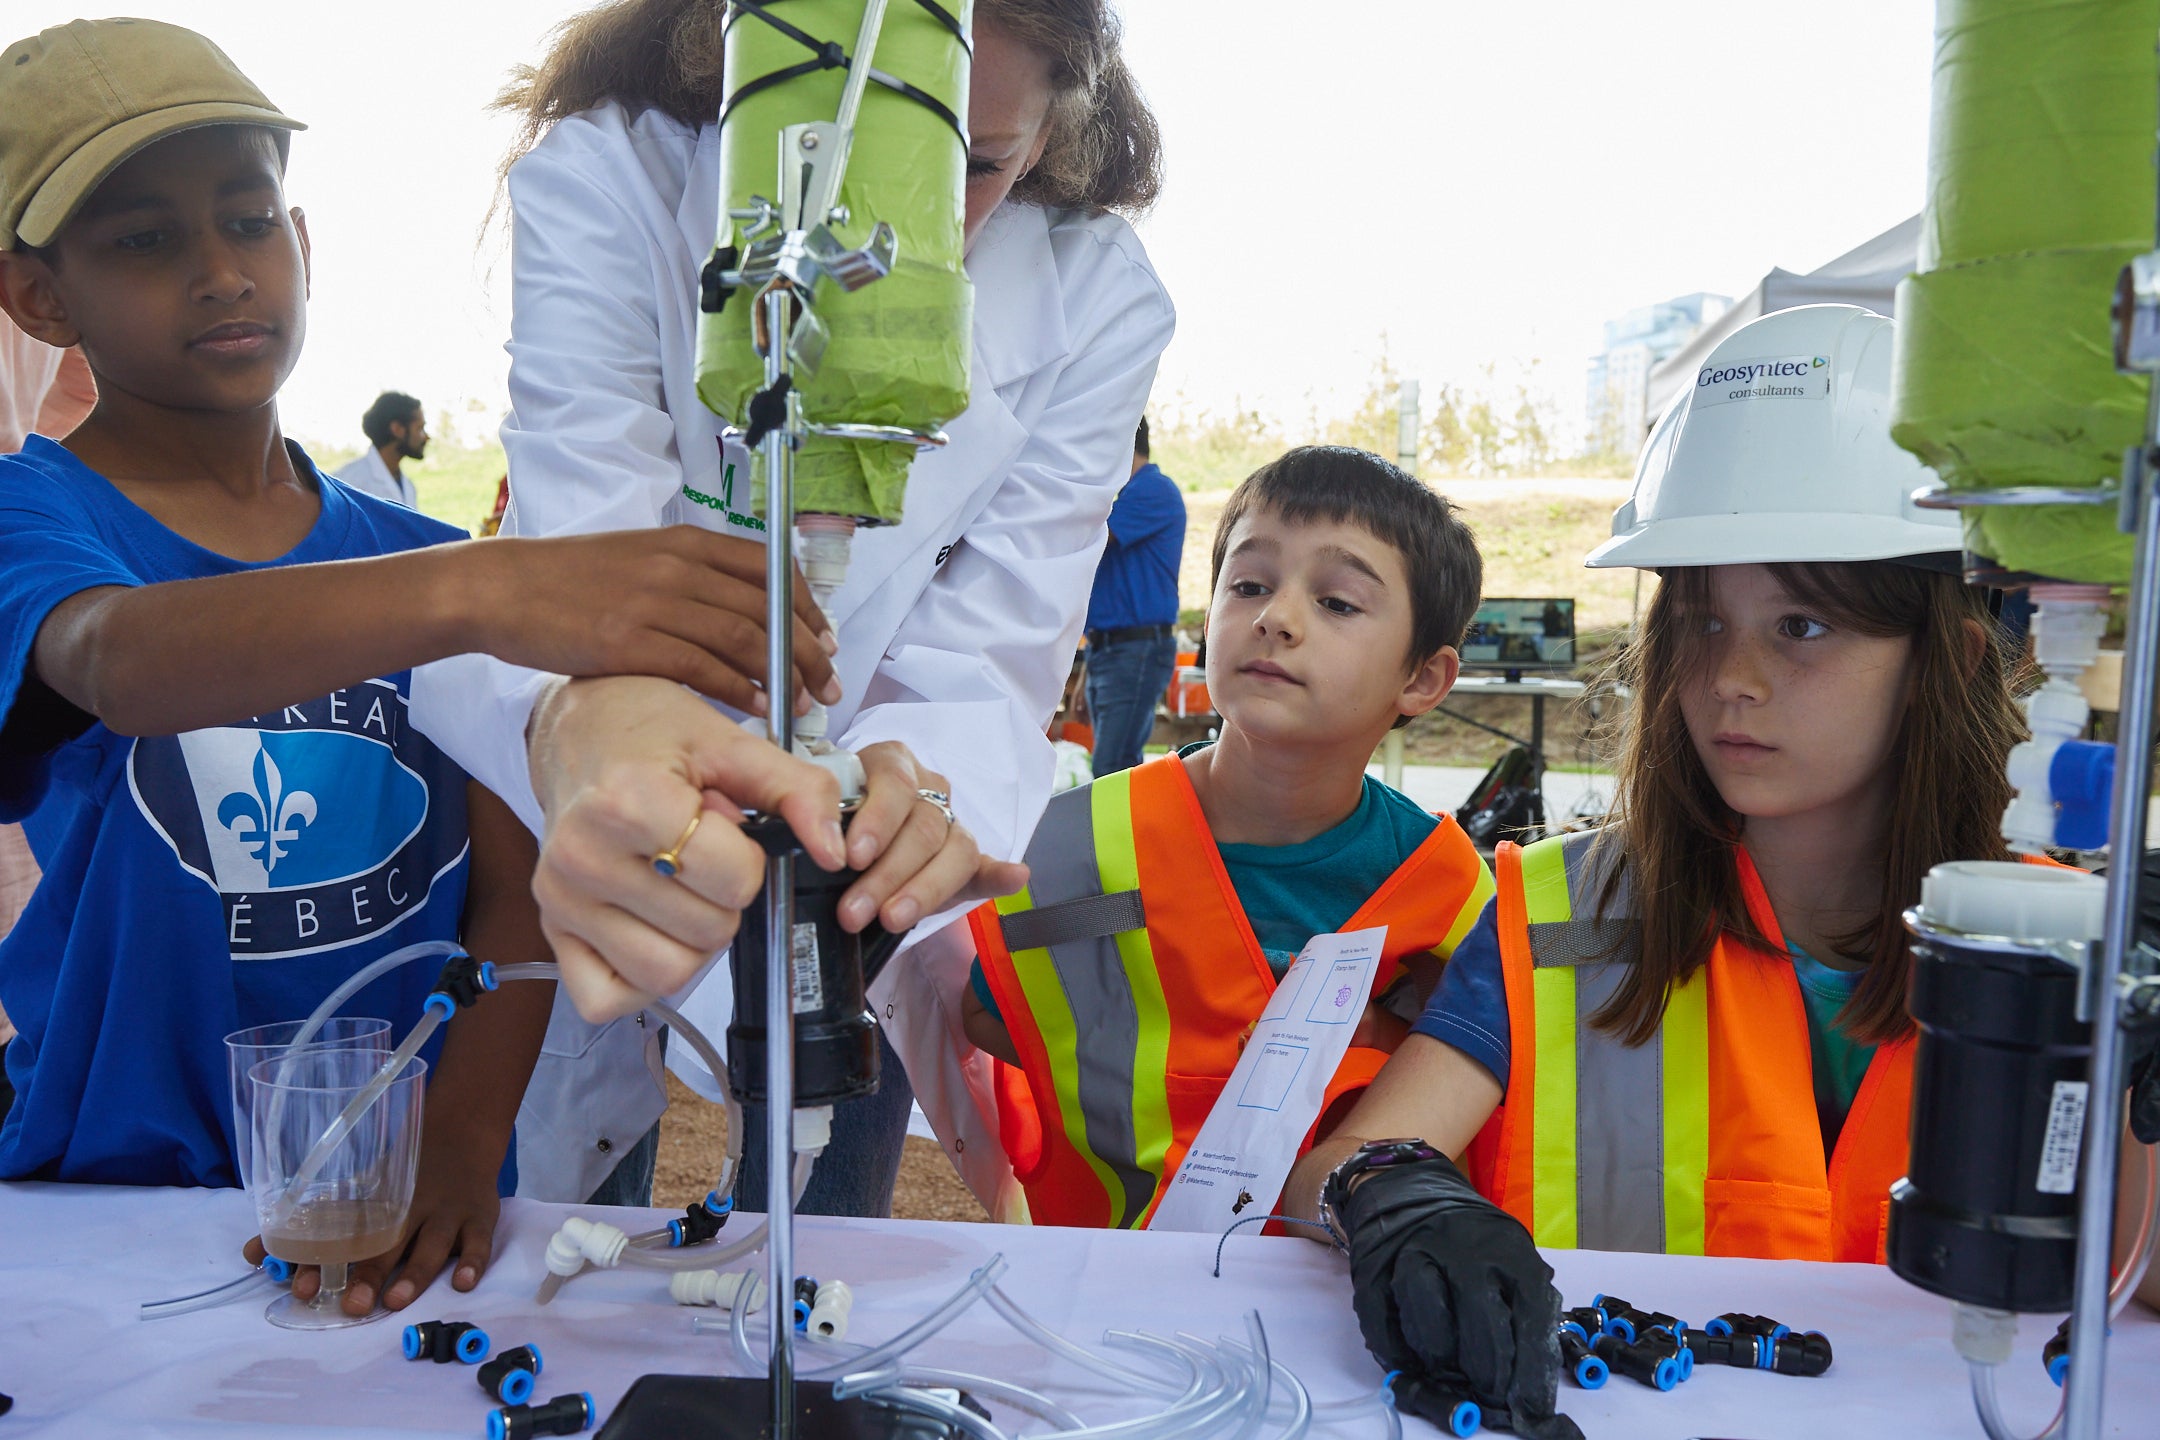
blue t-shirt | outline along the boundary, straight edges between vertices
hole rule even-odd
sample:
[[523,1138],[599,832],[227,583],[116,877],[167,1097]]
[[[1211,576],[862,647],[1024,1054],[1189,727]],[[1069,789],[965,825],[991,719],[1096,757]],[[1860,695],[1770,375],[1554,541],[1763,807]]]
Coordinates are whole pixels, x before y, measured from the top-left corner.
[[[1450,1045],[1484,1066],[1505,1090],[1508,1080],[1511,1051],[1509,1012],[1497,935],[1497,901],[1489,902],[1470,933],[1455,950],[1413,1031]],[[1855,990],[1863,972],[1833,969],[1795,947],[1791,952],[1808,1022],[1818,1114],[1827,1154],[1833,1147],[1874,1054],[1874,1047],[1855,1042],[1833,1026],[1836,1015]]]
[[[1433,833],[1439,821],[1404,795],[1369,776],[1365,778],[1359,804],[1345,820],[1307,841],[1290,845],[1218,844],[1226,873],[1274,975],[1279,979],[1313,936],[1338,932]],[[971,976],[971,987],[993,1015],[1000,1013],[978,958]],[[1204,744],[1184,747],[1181,756],[1203,748]]]
[[1178,614],[1178,582],[1186,524],[1185,505],[1176,484],[1151,462],[1134,473],[1119,494],[1109,518],[1110,538],[1096,572],[1085,624],[1091,630],[1174,623]]
[[[392,674],[240,723],[173,736],[132,739],[85,720],[32,677],[32,646],[53,607],[89,587],[148,584],[403,551],[459,538],[461,531],[324,479],[295,447],[292,455],[320,489],[321,513],[306,539],[281,559],[256,565],[211,553],[167,529],[61,446],[34,437],[20,455],[0,457],[0,821],[21,820],[44,874],[19,922],[0,944],[0,1003],[19,1032],[4,1056],[17,1096],[0,1129],[0,1178],[162,1185],[235,1185],[224,1035],[243,1027],[305,1017],[330,990],[366,962],[416,941],[458,938],[466,879],[465,775],[407,721],[408,673]],[[439,964],[405,965],[361,992],[342,1013],[386,1018],[399,1036],[416,1021]]]

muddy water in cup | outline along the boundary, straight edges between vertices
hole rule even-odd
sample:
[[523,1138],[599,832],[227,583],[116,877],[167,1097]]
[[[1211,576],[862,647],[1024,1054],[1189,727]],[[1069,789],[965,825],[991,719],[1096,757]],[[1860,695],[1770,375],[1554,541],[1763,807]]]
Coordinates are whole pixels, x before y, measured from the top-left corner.
[[262,1237],[267,1251],[293,1264],[312,1265],[359,1261],[385,1252],[400,1238],[406,1206],[383,1200],[327,1199],[305,1203],[293,1211],[287,1223],[275,1229],[266,1229]]

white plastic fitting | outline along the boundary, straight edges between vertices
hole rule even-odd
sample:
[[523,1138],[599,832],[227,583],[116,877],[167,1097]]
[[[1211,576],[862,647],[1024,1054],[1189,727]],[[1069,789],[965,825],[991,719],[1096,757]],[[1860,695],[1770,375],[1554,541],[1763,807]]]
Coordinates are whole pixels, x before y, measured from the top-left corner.
[[751,1271],[725,1272],[708,1270],[675,1273],[669,1280],[669,1292],[677,1304],[687,1306],[712,1306],[725,1310],[732,1310],[744,1294],[748,1295],[746,1313],[755,1313],[763,1307],[767,1294],[767,1285]]
[[2017,1316],[2011,1313],[1959,1303],[1953,1307],[1952,1340],[1958,1354],[1970,1364],[1996,1366],[2006,1363],[2011,1357],[2017,1332]]
[[814,1155],[820,1154],[830,1144],[833,1110],[831,1106],[795,1109],[793,1137],[794,1150],[799,1155],[807,1154]]
[[586,1262],[601,1268],[615,1268],[628,1240],[627,1232],[609,1223],[570,1217],[550,1240],[545,1253],[545,1263],[550,1273],[566,1277],[575,1275]]
[[822,514],[799,514],[796,519],[795,557],[807,584],[821,608],[826,608],[847,575],[851,559],[852,539],[858,524],[854,517]]
[[830,1281],[819,1285],[807,1322],[807,1331],[823,1339],[840,1340],[845,1338],[852,1307],[852,1289],[843,1281]]
[[[855,517],[823,514],[801,514],[796,517],[795,558],[812,595],[822,610],[829,612],[832,598],[845,580],[851,561],[852,540],[857,524]],[[813,703],[808,712],[795,720],[794,733],[798,741],[813,742],[825,739],[830,721],[824,705]],[[861,794],[861,788],[859,774],[852,794]],[[850,792],[842,774],[844,795]]]
[[2078,682],[2095,660],[2106,624],[2107,587],[2087,585],[2035,585],[2031,592],[2037,604],[2031,629],[2036,659],[2049,678],[2024,704],[2033,737],[2013,748],[2007,760],[2007,777],[2017,793],[2003,815],[2001,831],[2011,850],[2036,855],[2055,843],[2056,807],[2049,780],[2057,751],[2065,743],[2081,738],[2091,711]]

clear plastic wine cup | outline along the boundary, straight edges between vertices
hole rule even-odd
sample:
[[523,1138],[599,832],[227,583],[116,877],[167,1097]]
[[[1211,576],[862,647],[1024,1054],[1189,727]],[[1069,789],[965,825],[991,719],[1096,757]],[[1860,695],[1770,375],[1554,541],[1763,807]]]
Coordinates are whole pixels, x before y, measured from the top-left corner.
[[[252,1136],[252,1086],[249,1074],[255,1064],[284,1055],[306,1021],[285,1021],[239,1030],[225,1037],[233,1109],[235,1158],[242,1188],[250,1188]],[[361,1017],[333,1017],[325,1021],[306,1048],[391,1048],[390,1027],[388,1020]]]
[[411,1058],[297,1194],[288,1193],[315,1145],[393,1055],[387,1048],[304,1049],[301,1053],[260,1061],[249,1071],[252,1093],[250,1188],[267,1252],[294,1264],[320,1266],[321,1285],[312,1301],[282,1294],[264,1312],[271,1324],[288,1329],[329,1329],[361,1324],[380,1315],[349,1317],[339,1308],[350,1264],[385,1252],[400,1238],[411,1204],[422,1129],[425,1062]]

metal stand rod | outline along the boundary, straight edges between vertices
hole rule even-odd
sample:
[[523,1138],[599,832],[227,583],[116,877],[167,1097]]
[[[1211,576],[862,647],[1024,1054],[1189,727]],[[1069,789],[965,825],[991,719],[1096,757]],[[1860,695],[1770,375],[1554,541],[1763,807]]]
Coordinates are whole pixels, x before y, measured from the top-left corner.
[[[791,1440],[795,1427],[793,1327],[791,1323],[794,1111],[792,857],[783,853],[769,858],[764,892],[768,974],[766,978],[766,1074],[769,1366],[773,1440]],[[766,472],[768,671],[768,731],[783,753],[793,748],[795,686],[791,669],[792,609],[793,425],[776,425],[762,441]],[[768,389],[786,376],[791,296],[777,285],[762,297],[770,346],[764,363]],[[800,407],[789,395],[789,421],[796,419]]]
[[[2098,1440],[2101,1435],[2114,1212],[2123,1120],[2123,1092],[2120,985],[2138,934],[2138,892],[2145,848],[2156,679],[2160,681],[2160,486],[2148,478],[2138,499],[2135,555],[2126,625],[2123,681],[2118,724],[2104,940],[2087,969],[2087,1004],[2092,1025],[2092,1052],[2079,1210],[2079,1243],[2069,1371],[2065,1387],[2065,1434],[2069,1440]],[[2160,382],[2156,382],[2148,429],[2149,445],[2160,410]]]

